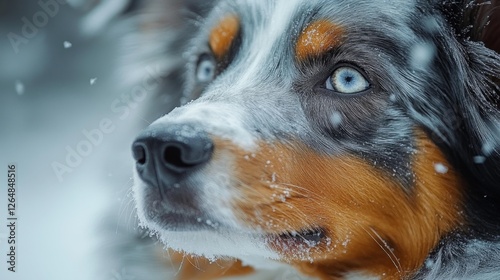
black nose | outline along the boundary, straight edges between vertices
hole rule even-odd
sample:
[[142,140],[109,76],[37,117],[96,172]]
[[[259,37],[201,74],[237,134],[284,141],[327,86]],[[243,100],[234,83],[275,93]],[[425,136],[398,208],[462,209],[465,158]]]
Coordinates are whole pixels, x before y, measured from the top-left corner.
[[167,187],[176,183],[189,173],[197,169],[210,160],[213,150],[213,143],[204,130],[196,126],[188,124],[165,125],[157,124],[149,127],[142,133],[137,138],[132,146],[133,155],[136,161],[136,167],[140,177],[150,185],[162,187]]

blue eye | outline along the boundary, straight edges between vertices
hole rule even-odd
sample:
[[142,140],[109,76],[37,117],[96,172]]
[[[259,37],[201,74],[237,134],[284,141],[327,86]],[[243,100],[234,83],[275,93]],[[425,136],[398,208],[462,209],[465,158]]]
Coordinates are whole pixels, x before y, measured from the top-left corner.
[[370,84],[359,71],[355,69],[350,67],[344,66],[336,69],[333,73],[327,80],[325,85],[327,89],[335,91],[339,93],[346,94],[353,94],[365,91],[370,87]]
[[198,82],[203,83],[209,82],[213,80],[215,76],[216,72],[216,64],[212,57],[208,56],[210,55],[203,54],[199,59],[197,66],[196,73],[196,77],[198,81]]

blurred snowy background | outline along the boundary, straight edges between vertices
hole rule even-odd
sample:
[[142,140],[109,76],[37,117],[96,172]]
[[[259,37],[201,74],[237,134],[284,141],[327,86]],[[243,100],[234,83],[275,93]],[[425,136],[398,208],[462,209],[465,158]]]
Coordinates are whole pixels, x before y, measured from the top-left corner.
[[[145,109],[157,90],[155,69],[146,70],[136,78],[144,81],[143,90],[128,87],[122,70],[124,58],[128,52],[123,43],[134,26],[134,9],[138,1],[118,0],[45,0],[38,1],[17,0],[0,0],[0,231],[0,279],[8,280],[29,279],[69,279],[78,280],[101,279],[155,279],[153,271],[161,261],[149,252],[155,250],[149,238],[138,231],[130,197],[132,161],[130,146],[136,133],[156,118],[158,113],[149,113]],[[17,252],[16,273],[7,271],[7,166],[10,162],[17,164]],[[168,100],[164,100],[165,110],[169,110]],[[143,270],[150,270],[148,275],[140,275]]]

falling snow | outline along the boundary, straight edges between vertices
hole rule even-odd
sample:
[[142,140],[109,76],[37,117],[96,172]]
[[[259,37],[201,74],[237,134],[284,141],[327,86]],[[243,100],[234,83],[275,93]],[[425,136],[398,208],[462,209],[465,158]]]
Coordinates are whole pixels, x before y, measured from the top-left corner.
[[71,48],[72,47],[72,43],[68,41],[64,41],[63,44],[64,48],[67,49]]
[[483,164],[486,160],[487,159],[483,156],[476,156],[473,158],[474,162],[474,163],[479,164]]
[[90,81],[90,85],[94,85],[96,83],[97,79],[98,78],[91,78]]
[[342,114],[341,116],[340,112],[334,111],[336,112],[333,112],[330,118],[330,120],[334,128],[338,128],[342,122]]
[[413,67],[416,68],[426,68],[433,59],[435,55],[436,49],[436,48],[432,43],[428,42],[422,42],[420,43],[415,45],[412,50],[411,53],[411,62]]
[[482,147],[482,150],[483,154],[487,156],[491,154],[494,150],[494,145],[491,143],[484,143]]
[[396,95],[395,94],[391,94],[389,97],[389,98],[391,102],[395,102],[396,100]]
[[24,84],[20,81],[16,81],[15,84],[15,89],[17,94],[19,95],[23,95],[25,91],[25,88]]
[[441,163],[436,163],[435,165],[434,163],[434,168],[436,172],[442,174],[446,174],[448,171],[448,167]]

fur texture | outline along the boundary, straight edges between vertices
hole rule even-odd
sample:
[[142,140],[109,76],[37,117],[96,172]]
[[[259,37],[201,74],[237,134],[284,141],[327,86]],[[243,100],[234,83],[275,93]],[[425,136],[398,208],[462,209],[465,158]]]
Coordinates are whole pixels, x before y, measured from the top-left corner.
[[[216,1],[199,6],[194,2],[168,2],[151,0],[144,3],[143,28],[133,42],[150,42],[134,60],[159,62],[165,73],[166,94],[187,104],[158,119],[138,137],[133,150],[138,161],[134,190],[139,217],[143,226],[151,230],[171,249],[212,259],[223,257],[236,258],[257,269],[268,270],[277,263],[291,265],[306,275],[323,279],[355,278],[359,276],[386,279],[495,279],[500,278],[500,168],[500,32],[500,1],[358,1],[340,0]],[[161,164],[185,166],[184,158],[150,146],[152,140],[185,144],[208,138],[214,149],[208,162],[175,176]],[[174,21],[163,15],[170,5],[187,7],[187,20],[173,13]],[[349,91],[353,78],[361,90]],[[179,29],[178,33],[165,28],[172,25]]]

